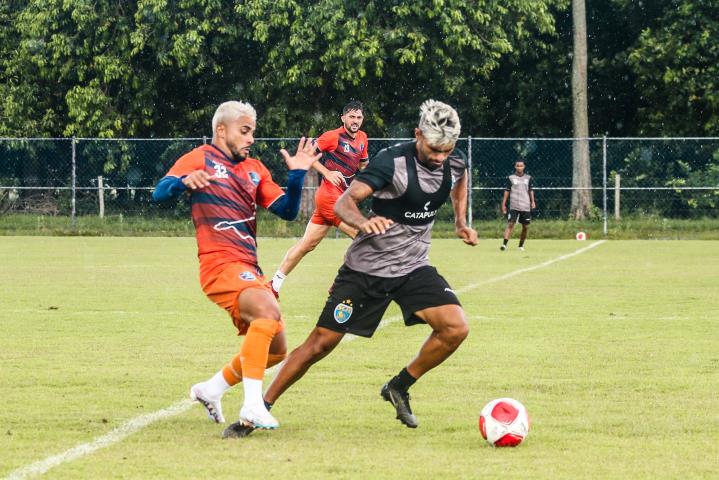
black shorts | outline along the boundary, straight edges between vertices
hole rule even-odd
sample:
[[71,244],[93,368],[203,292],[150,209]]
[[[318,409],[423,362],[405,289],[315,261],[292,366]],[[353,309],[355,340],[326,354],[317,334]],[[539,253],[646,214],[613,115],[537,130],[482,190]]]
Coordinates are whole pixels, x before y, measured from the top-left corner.
[[528,225],[531,221],[531,211],[526,211],[510,210],[507,216],[508,223],[516,223],[518,222],[523,225]]
[[365,337],[371,337],[379,324],[391,301],[395,301],[400,306],[406,326],[425,323],[414,313],[427,308],[445,305],[461,305],[456,295],[447,282],[434,267],[428,266],[421,267],[404,276],[393,278],[377,277],[351,270],[344,264],[340,269],[330,290],[330,294],[316,326],[343,333],[348,333]]

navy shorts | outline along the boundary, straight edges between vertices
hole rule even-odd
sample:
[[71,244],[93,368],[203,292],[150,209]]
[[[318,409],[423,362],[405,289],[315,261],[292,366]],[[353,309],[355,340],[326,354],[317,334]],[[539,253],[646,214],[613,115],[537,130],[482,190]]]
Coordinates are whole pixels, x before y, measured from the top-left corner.
[[330,290],[330,294],[316,326],[343,333],[348,333],[365,337],[371,337],[379,324],[390,302],[394,301],[400,306],[406,326],[426,323],[414,314],[426,308],[448,305],[461,305],[456,295],[447,282],[434,267],[428,266],[421,267],[404,276],[392,278],[376,277],[352,270],[343,265],[340,269]]

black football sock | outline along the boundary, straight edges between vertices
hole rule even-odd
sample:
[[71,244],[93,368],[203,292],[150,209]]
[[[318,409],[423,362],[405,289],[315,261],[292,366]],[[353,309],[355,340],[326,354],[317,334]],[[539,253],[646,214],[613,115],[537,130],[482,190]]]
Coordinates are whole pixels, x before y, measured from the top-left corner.
[[273,403],[270,403],[266,401],[263,398],[263,402],[265,407],[269,412],[273,406]]
[[526,240],[520,240],[519,245],[520,248],[524,246],[523,245],[525,241]]
[[504,238],[506,239],[503,239],[503,245],[504,245],[506,246],[508,242],[508,239]]
[[398,375],[391,379],[389,383],[392,387],[402,391],[406,391],[418,380],[413,377],[409,373],[406,368],[403,368]]

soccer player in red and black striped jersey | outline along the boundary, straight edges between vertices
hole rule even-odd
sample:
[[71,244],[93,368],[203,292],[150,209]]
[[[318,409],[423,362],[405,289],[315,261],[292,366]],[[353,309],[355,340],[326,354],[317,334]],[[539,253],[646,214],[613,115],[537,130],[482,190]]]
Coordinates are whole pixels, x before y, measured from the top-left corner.
[[368,139],[366,133],[360,130],[364,118],[363,114],[364,108],[360,101],[352,101],[343,108],[341,119],[343,125],[336,129],[325,132],[316,141],[317,148],[322,154],[322,161],[314,162],[313,167],[324,176],[315,195],[315,210],[301,239],[289,249],[273,278],[271,284],[273,290],[277,296],[285,278],[293,270],[306,254],[314,250],[324,238],[331,227],[335,226],[353,239],[359,231],[340,220],[333,211],[336,201],[349,186],[356,174],[368,164]]
[[248,157],[253,142],[256,120],[256,110],[248,103],[229,101],[218,106],[212,121],[213,135],[212,144],[201,146],[182,156],[159,182],[153,194],[154,201],[164,201],[186,192],[190,194],[192,218],[196,229],[201,287],[209,298],[229,313],[240,335],[246,335],[240,351],[227,365],[208,380],[191,386],[190,397],[204,405],[210,419],[218,423],[224,423],[220,397],[233,385],[243,382],[245,396],[239,420],[247,429],[258,428],[269,429],[278,427],[278,423],[265,407],[262,398],[262,384],[265,368],[278,363],[286,356],[287,345],[279,306],[264,278],[257,259],[256,224],[257,204],[284,219],[292,221],[297,215],[304,178],[307,170],[320,157],[310,139],[301,138],[296,155],[292,156],[285,150],[281,152],[290,171],[286,192],[274,182],[268,169],[259,160]]

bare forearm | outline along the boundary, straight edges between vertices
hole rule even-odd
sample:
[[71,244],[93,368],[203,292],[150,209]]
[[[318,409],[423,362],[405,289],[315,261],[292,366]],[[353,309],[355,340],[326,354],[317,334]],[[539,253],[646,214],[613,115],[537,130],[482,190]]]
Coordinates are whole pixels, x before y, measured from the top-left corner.
[[509,194],[506,190],[503,195],[502,203],[501,206],[503,210],[506,209],[506,204],[509,197]]
[[452,190],[450,195],[455,216],[455,225],[458,229],[466,226],[467,210],[467,201],[468,197],[466,175],[460,179]]
[[334,213],[345,223],[354,228],[359,229],[361,224],[367,221],[367,218],[363,215],[354,199],[346,192],[336,201],[334,208]]
[[328,175],[330,171],[319,161],[315,161],[312,165],[313,170],[314,169],[321,174],[321,175],[326,176]]

